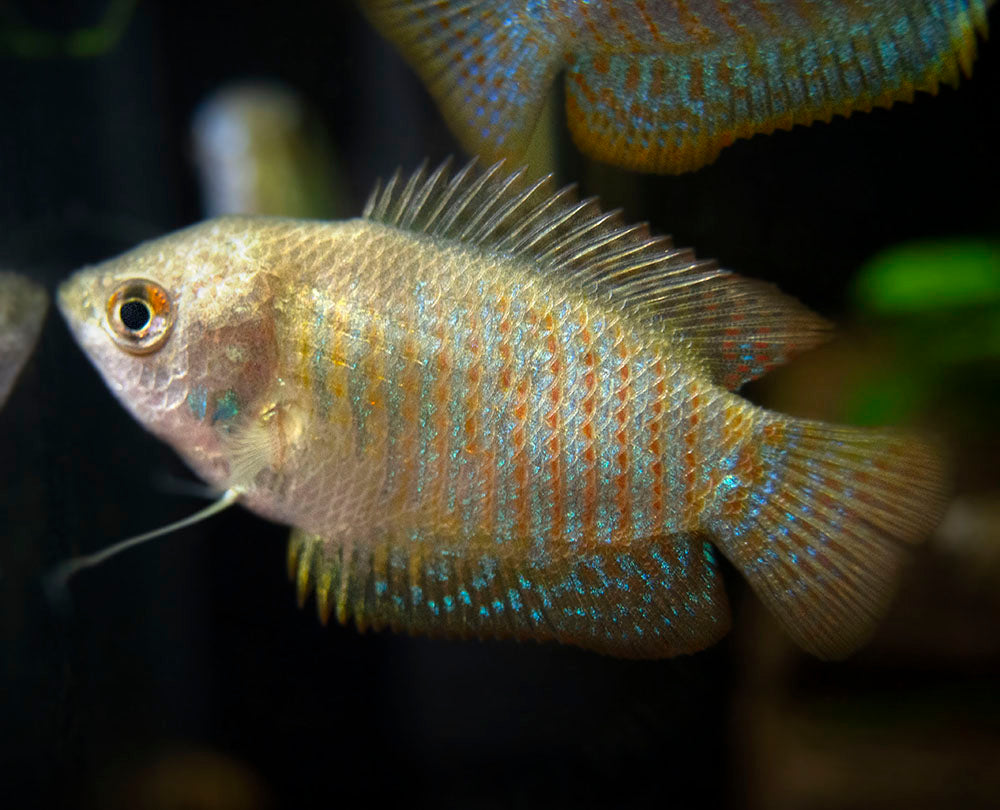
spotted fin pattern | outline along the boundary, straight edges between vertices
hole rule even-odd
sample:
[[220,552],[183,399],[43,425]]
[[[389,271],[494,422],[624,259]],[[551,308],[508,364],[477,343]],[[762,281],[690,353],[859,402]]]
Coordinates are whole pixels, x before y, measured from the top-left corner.
[[742,573],[789,634],[802,647],[820,658],[841,659],[865,643],[888,607],[908,555],[907,545],[926,537],[940,519],[946,502],[942,488],[943,472],[940,453],[930,445],[886,431],[866,430],[791,419],[757,410],[752,453],[742,452],[729,471],[722,464],[713,504],[705,510],[704,523],[721,550]]
[[548,87],[559,70],[565,67],[568,125],[581,150],[597,159],[640,171],[681,174],[711,162],[734,140],[911,99],[916,91],[936,93],[940,83],[957,84],[960,74],[970,75],[976,50],[976,34],[987,35],[986,10],[993,0],[775,0],[741,3],[718,0],[634,0],[360,0],[376,27],[397,46],[425,81],[459,139],[470,152],[491,158],[522,155]]
[[651,236],[646,225],[623,226],[619,211],[602,212],[594,198],[577,202],[570,187],[555,192],[550,177],[530,185],[522,181],[522,172],[502,172],[502,162],[477,172],[473,161],[449,178],[447,162],[428,175],[422,168],[404,184],[398,174],[384,188],[376,187],[365,208],[364,216],[373,221],[473,246],[491,253],[521,258],[544,277],[591,298],[609,300],[634,320],[686,342],[713,380],[732,390],[829,337],[830,324],[772,285],[720,269],[713,261],[697,260],[692,250],[674,248],[669,237]]
[[500,155],[521,155],[527,147],[547,92],[561,66],[558,38],[520,1],[507,2],[492,0],[432,1],[420,0],[363,0],[360,5],[378,29],[395,43],[426,84],[464,148],[472,154]]
[[680,535],[645,539],[628,547],[566,548],[564,557],[532,555],[530,543],[499,544],[491,538],[453,542],[440,536],[382,536],[369,554],[295,530],[289,543],[289,574],[297,583],[300,604],[314,590],[320,619],[326,622],[332,613],[341,624],[353,619],[359,628],[384,628],[437,637],[480,637],[563,642],[623,658],[660,658],[694,652],[717,642],[729,629],[728,605],[711,546],[699,538]]
[[[977,0],[899,0],[870,7],[868,15],[820,15],[770,37],[738,37],[723,39],[700,48],[684,48],[660,53],[586,52],[570,56],[566,80],[568,124],[575,140],[583,152],[614,164],[641,171],[681,174],[713,162],[723,148],[740,139],[879,107],[887,108],[897,101],[912,101],[915,91],[936,93],[940,84],[957,85],[960,73],[970,76],[976,49],[976,30],[986,36],[985,5]],[[802,8],[824,4],[797,4]]]

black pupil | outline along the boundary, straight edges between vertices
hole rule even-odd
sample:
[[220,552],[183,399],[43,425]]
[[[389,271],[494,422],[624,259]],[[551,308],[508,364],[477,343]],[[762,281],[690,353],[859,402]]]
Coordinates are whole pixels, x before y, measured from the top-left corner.
[[151,316],[151,310],[147,303],[139,300],[129,300],[121,304],[119,314],[121,321],[125,327],[131,331],[138,331],[144,328],[149,323]]

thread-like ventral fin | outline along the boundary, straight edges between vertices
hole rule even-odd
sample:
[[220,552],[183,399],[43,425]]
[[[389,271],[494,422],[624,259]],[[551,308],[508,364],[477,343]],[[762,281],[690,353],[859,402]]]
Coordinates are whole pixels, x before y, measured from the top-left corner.
[[[643,53],[624,48],[576,52],[570,57],[566,80],[567,116],[571,132],[581,151],[606,162],[639,171],[675,174],[695,170],[715,160],[721,150],[737,139],[784,129],[911,100],[917,91],[936,93],[940,84],[957,85],[961,73],[969,77],[976,51],[976,31],[986,37],[986,4],[980,0],[897,0],[878,2],[801,3],[775,0],[764,13],[773,16],[773,25],[741,31],[728,23],[712,31],[712,17],[705,17],[705,39]],[[721,3],[718,18],[754,16],[755,3],[742,10],[737,4]]]
[[608,303],[638,323],[687,345],[714,381],[732,389],[826,339],[829,324],[772,286],[719,268],[713,261],[697,260],[691,250],[674,248],[668,237],[651,236],[646,225],[623,225],[619,211],[603,212],[594,199],[577,201],[571,187],[555,190],[549,177],[531,183],[523,179],[523,170],[511,173],[499,162],[480,170],[471,162],[451,176],[447,161],[430,174],[422,167],[405,182],[399,173],[371,194],[363,214],[369,220],[448,241],[476,251],[516,260],[554,285]]
[[456,638],[477,637],[561,642],[620,657],[661,658],[698,651],[716,642],[729,628],[728,605],[711,546],[701,538],[689,536],[658,537],[632,543],[628,548],[595,547],[558,558],[531,558],[532,543],[497,544],[493,539],[477,539],[465,544],[434,538],[415,542],[411,537],[382,536],[368,551],[294,530],[289,545],[289,575],[296,581],[300,605],[314,590],[320,619],[325,622],[332,613],[342,624],[353,618],[359,628],[387,628],[421,635]]
[[545,28],[541,16],[530,14],[525,3],[498,3],[493,0],[363,0],[360,4],[376,28],[397,47],[424,82],[438,104],[447,123],[468,152],[492,158],[523,154],[531,137],[547,93],[562,63],[558,38]]
[[[789,634],[801,647],[822,658],[835,659],[848,655],[866,641],[887,609],[907,556],[907,546],[924,538],[940,520],[945,504],[941,455],[935,448],[914,439],[883,431],[831,426],[816,422],[796,421],[757,410],[758,432],[753,442],[757,454],[729,484],[723,481],[713,514],[705,525],[727,557],[738,567]],[[741,477],[754,482],[746,488],[736,480]]]

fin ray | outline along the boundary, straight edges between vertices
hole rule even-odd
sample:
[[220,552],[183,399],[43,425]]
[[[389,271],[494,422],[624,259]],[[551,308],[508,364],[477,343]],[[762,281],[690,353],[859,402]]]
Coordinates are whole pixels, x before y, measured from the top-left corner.
[[[309,590],[317,590],[317,609],[324,622],[333,611],[342,624],[352,617],[359,627],[390,628],[429,636],[552,640],[623,657],[658,658],[697,651],[717,641],[729,628],[728,606],[711,547],[701,538],[683,535],[643,540],[623,549],[594,549],[579,557],[528,560],[503,554],[503,547],[488,539],[473,540],[463,548],[457,540],[442,543],[439,538],[426,542],[386,535],[370,551],[294,530],[289,545],[289,572],[297,581],[300,603]],[[332,610],[330,593],[340,594],[336,611]]]
[[668,237],[650,235],[646,225],[623,226],[619,212],[602,212],[595,199],[576,201],[569,187],[553,192],[550,178],[526,185],[521,172],[503,173],[498,163],[478,173],[470,162],[449,180],[445,169],[438,169],[425,181],[423,168],[404,186],[396,177],[369,200],[367,219],[393,227],[407,221],[407,230],[520,261],[548,281],[610,303],[636,322],[687,344],[714,381],[733,389],[826,339],[830,325],[773,286],[720,269],[713,261],[697,260],[691,250],[674,248]]
[[545,20],[520,2],[499,4],[491,0],[438,0],[432,3],[416,3],[411,0],[367,0],[360,5],[378,31],[395,44],[414,70],[421,76],[456,136],[470,153],[495,158],[510,154],[521,154],[526,150],[549,88],[562,64],[559,37],[545,25]]
[[[827,4],[832,11],[769,34],[719,36],[707,44],[692,44],[656,52],[579,52],[567,68],[566,85],[568,127],[581,150],[594,157],[633,170],[675,174],[695,170],[715,160],[721,150],[736,140],[850,113],[912,100],[915,91],[936,93],[940,84],[957,85],[960,74],[970,75],[976,49],[976,31],[986,35],[984,0],[899,0],[852,12],[849,3]],[[798,13],[789,7],[787,17],[793,21]]]
[[721,496],[707,512],[706,526],[725,555],[737,566],[785,629],[800,646],[822,658],[843,658],[866,641],[886,609],[907,558],[907,545],[918,541],[932,529],[944,510],[943,471],[937,452],[928,444],[892,432],[830,426],[815,422],[792,420],[758,410],[758,432],[753,439],[760,463],[753,483]]

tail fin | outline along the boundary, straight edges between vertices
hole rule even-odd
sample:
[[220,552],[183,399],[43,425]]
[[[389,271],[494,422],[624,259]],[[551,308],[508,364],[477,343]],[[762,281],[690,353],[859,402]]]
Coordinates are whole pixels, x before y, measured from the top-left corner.
[[910,544],[923,539],[939,521],[945,505],[941,456],[930,445],[897,434],[794,420],[764,412],[756,437],[756,458],[740,467],[755,483],[721,488],[709,526],[725,555],[742,571],[755,591],[799,645],[821,658],[843,658],[865,642],[888,607]]
[[361,6],[377,29],[398,48],[427,85],[449,125],[467,151],[491,160],[509,155],[521,155],[526,149],[548,90],[563,62],[557,36],[545,27],[539,16],[530,13],[526,3],[500,3],[495,0],[439,0],[433,3],[408,0],[363,0]]

